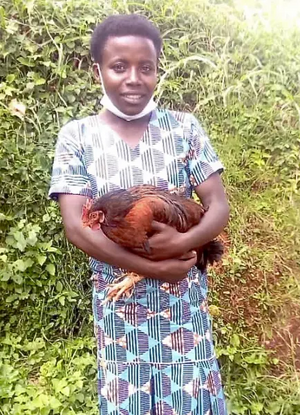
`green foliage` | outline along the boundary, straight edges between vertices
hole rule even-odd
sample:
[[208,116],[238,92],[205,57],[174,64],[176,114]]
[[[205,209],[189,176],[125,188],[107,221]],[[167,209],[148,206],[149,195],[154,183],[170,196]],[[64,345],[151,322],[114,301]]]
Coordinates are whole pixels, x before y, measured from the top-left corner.
[[2,341],[3,348],[0,357],[0,376],[1,404],[0,413],[4,415],[59,414],[69,415],[74,414],[97,414],[96,375],[95,359],[92,352],[93,342],[89,338],[70,341],[58,341],[52,344],[46,343],[44,339],[38,337],[31,341],[15,335],[7,335]]
[[[163,106],[195,112],[204,123],[227,168],[225,179],[232,210],[229,251],[220,273],[213,272],[212,297],[216,341],[229,400],[230,412],[235,415],[297,415],[300,411],[300,385],[293,365],[287,365],[281,377],[273,375],[283,362],[281,357],[266,351],[262,338],[272,338],[272,326],[288,303],[296,309],[299,304],[299,159],[300,95],[299,84],[300,62],[299,28],[264,9],[265,1],[251,13],[238,2],[157,0],[146,0],[142,2],[85,0],[3,0],[0,6],[1,41],[0,46],[0,306],[0,415],[97,414],[96,365],[93,347],[89,274],[86,259],[64,240],[58,206],[46,200],[57,132],[69,119],[99,112],[100,87],[93,80],[89,50],[90,34],[96,23],[112,13],[139,12],[149,17],[160,27],[164,40],[157,97]],[[246,289],[248,295],[235,307],[232,303],[232,290],[244,294]],[[256,321],[243,312],[252,306]],[[26,112],[16,109],[17,102],[26,105]]]

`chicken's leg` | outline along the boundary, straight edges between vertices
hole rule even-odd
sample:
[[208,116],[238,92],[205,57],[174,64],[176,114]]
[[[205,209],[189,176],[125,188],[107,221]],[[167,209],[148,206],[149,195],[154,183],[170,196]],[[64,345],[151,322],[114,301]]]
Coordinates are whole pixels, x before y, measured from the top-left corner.
[[109,301],[117,301],[124,295],[128,298],[130,298],[132,294],[132,290],[134,289],[136,283],[142,280],[144,277],[138,274],[131,272],[130,272],[123,275],[116,279],[114,283],[110,284],[106,299],[102,303],[105,304]]

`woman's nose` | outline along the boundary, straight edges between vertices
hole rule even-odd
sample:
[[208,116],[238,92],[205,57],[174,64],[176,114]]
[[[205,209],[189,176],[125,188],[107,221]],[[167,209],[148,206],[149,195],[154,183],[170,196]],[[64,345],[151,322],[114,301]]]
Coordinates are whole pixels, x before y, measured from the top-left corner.
[[138,70],[135,68],[131,68],[128,75],[127,82],[127,83],[132,83],[136,84],[140,83],[140,79]]

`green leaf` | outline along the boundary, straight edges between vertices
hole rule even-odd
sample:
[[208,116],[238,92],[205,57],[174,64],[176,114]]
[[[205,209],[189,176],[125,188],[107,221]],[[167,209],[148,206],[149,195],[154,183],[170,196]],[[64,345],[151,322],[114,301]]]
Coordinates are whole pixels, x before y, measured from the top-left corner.
[[28,233],[27,241],[29,245],[34,246],[36,245],[37,241],[37,234],[34,230],[30,230]]
[[38,255],[36,257],[38,263],[40,263],[38,264],[42,266],[45,262],[47,258],[47,256],[43,255]]
[[61,282],[59,280],[56,285],[56,290],[59,292],[61,292],[63,288],[63,286]]
[[52,378],[52,383],[56,393],[59,393],[61,390],[62,389],[66,387],[68,383],[67,383],[66,379],[60,379],[54,378],[53,380]]
[[66,388],[61,389],[61,390],[60,392],[66,396],[68,396],[69,398],[70,394],[70,387],[68,386],[64,387]]
[[8,83],[12,83],[15,79],[17,77],[13,74],[8,74],[6,78],[6,80]]
[[233,346],[237,348],[240,346],[240,339],[238,335],[234,333],[231,338],[230,342],[232,345]]
[[15,269],[16,269],[22,272],[26,271],[26,269],[32,266],[34,262],[33,261],[31,258],[27,258],[26,260],[18,259],[20,260],[15,261],[13,265]]
[[85,397],[83,393],[80,393],[76,394],[76,399],[81,403],[83,403],[85,399]]
[[35,67],[35,63],[30,61],[31,60],[21,57],[17,59],[19,62],[25,66],[30,67]]
[[62,407],[62,403],[55,397],[50,397],[49,406],[50,406],[52,410],[56,410],[61,407]]
[[260,414],[264,407],[264,405],[262,403],[258,402],[253,402],[251,405],[251,410],[252,412],[250,413],[256,414]]
[[24,235],[21,231],[17,231],[13,232],[13,237],[15,241],[14,242],[10,239],[8,240],[9,237],[6,238],[7,242],[13,246],[17,247],[19,250],[23,252],[25,249],[27,245]]
[[13,281],[18,284],[20,285],[21,283],[22,285],[23,279],[22,275],[18,274],[13,274],[12,277]]
[[9,235],[8,235],[5,240],[6,244],[10,246],[14,246],[15,244],[15,238],[13,236]]
[[42,393],[36,397],[32,400],[32,405],[34,405],[34,407],[39,409],[45,407],[47,407],[49,403],[49,396],[43,393]]
[[1,274],[1,281],[5,282],[8,281],[9,281],[10,277],[11,279],[13,274],[11,272],[5,271]]
[[6,302],[9,303],[13,302],[14,301],[18,298],[18,295],[14,294],[12,295],[11,295],[6,298]]
[[5,262],[7,262],[8,257],[6,256],[8,255],[2,254],[4,255],[0,255],[0,261]]
[[44,85],[46,82],[47,81],[43,78],[39,78],[34,80],[35,85],[39,86],[40,85]]
[[65,296],[60,296],[62,297],[58,297],[60,298],[58,299],[61,305],[64,306],[65,306]]
[[43,222],[49,222],[51,219],[50,215],[47,213],[43,215]]
[[54,264],[50,263],[51,264],[47,264],[46,269],[51,276],[54,276],[56,271],[55,266]]

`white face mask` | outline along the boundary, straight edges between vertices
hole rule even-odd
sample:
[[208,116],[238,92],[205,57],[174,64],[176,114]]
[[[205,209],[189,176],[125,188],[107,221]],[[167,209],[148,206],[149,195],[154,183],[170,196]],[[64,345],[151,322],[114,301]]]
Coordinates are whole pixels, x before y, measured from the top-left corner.
[[153,111],[157,106],[157,105],[154,101],[152,96],[150,100],[143,110],[139,113],[134,115],[129,115],[124,113],[117,108],[106,93],[100,68],[99,64],[97,64],[99,74],[104,94],[100,102],[107,110],[111,112],[115,115],[127,121],[130,121],[138,119],[143,117]]

